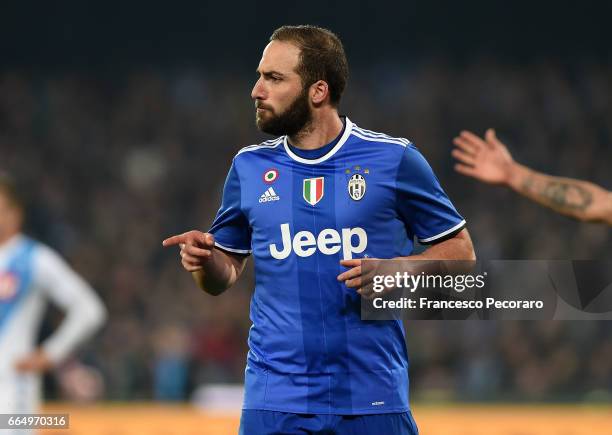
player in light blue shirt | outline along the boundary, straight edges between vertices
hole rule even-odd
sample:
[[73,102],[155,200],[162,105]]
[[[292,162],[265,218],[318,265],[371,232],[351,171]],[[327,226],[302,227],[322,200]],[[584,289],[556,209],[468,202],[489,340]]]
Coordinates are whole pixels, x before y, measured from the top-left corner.
[[336,111],[346,83],[348,68],[341,42],[331,31],[311,26],[284,26],[274,32],[258,66],[259,78],[251,93],[256,105],[256,124],[261,130],[279,137],[241,150],[234,156],[224,187],[221,207],[208,233],[193,231],[164,240],[164,246],[180,245],[183,266],[190,271],[199,287],[211,294],[219,294],[232,285],[242,273],[248,254],[254,256],[256,281],[250,313],[253,325],[250,331],[240,434],[304,433],[355,434],[417,434],[417,428],[411,416],[408,397],[408,358],[401,321],[362,321],[360,317],[360,259],[406,257],[412,255],[414,238],[432,246],[417,257],[435,259],[474,259],[474,251],[462,217],[457,212],[422,155],[410,141],[363,129]]
[[[106,309],[95,291],[51,248],[26,236],[22,231],[25,207],[11,178],[0,172],[0,414],[30,414],[39,412],[43,397],[43,373],[61,364],[85,340],[93,335],[103,324],[107,317]],[[60,327],[39,345],[36,339],[49,301],[67,313]],[[34,430],[18,428],[18,430],[0,430],[0,434],[34,434]]]

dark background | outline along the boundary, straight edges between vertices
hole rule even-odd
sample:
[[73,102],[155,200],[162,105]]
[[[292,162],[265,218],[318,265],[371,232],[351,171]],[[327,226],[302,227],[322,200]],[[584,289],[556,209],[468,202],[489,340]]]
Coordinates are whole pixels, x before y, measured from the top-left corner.
[[439,55],[456,62],[467,63],[472,56],[485,55],[516,61],[540,59],[542,55],[557,58],[568,64],[585,59],[597,59],[609,62],[612,29],[609,23],[612,7],[607,1],[584,1],[565,5],[549,1],[477,1],[461,2],[437,1],[324,1],[288,2],[270,0],[263,2],[217,2],[195,1],[165,2],[88,2],[73,1],[53,2],[4,2],[0,10],[0,48],[3,65],[40,68],[86,69],[114,73],[118,68],[140,65],[172,67],[182,64],[198,64],[228,72],[239,72],[254,65],[272,29],[284,24],[314,24],[330,27],[347,42],[346,49],[352,65],[370,67],[375,64],[394,62],[406,64],[424,56]]

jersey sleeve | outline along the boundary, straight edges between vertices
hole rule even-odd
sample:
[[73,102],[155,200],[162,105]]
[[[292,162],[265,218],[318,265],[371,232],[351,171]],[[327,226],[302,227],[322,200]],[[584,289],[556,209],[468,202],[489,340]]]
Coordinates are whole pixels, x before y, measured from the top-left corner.
[[215,246],[230,253],[247,255],[251,253],[251,229],[247,218],[241,208],[241,188],[239,176],[236,169],[236,164],[234,160],[227,176],[224,186],[221,205],[217,213],[213,223],[208,232],[214,235],[215,239]]
[[93,335],[107,319],[107,312],[99,297],[91,287],[75,272],[68,265],[60,256],[51,249],[45,246],[41,246],[37,257],[37,276],[40,286],[51,301],[65,311],[66,315],[59,327],[42,345],[43,349],[55,363],[62,361],[82,342]]
[[439,242],[451,237],[463,229],[465,225],[465,220],[457,211],[444,191],[430,166],[422,154],[411,144],[405,148],[398,169],[396,184],[396,195],[398,214],[405,224],[417,237],[420,243],[431,244]]

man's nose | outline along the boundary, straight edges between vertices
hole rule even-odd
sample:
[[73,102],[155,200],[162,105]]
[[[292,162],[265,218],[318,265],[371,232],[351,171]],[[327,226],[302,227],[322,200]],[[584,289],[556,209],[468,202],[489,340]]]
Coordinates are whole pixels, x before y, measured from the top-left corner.
[[261,83],[261,79],[259,79],[255,84],[252,90],[251,94],[251,98],[254,100],[261,99],[265,99],[266,95],[265,94],[265,90],[263,84]]

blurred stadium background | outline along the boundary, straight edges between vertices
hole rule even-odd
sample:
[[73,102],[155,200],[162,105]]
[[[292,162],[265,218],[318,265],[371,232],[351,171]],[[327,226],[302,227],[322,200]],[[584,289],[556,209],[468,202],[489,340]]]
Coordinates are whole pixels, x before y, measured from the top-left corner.
[[[215,299],[198,291],[180,267],[177,253],[160,248],[163,237],[192,228],[207,229],[218,207],[221,188],[232,157],[239,148],[266,138],[256,131],[250,92],[258,59],[270,33],[281,24],[312,23],[331,28],[343,39],[351,66],[351,78],[341,109],[362,126],[411,139],[424,153],[468,223],[479,257],[489,259],[610,259],[612,236],[607,226],[574,223],[507,192],[474,182],[452,172],[451,138],[463,128],[480,132],[493,125],[519,161],[545,172],[586,179],[612,189],[612,120],[611,7],[597,1],[566,8],[551,2],[355,2],[261,3],[200,2],[127,4],[67,1],[36,4],[18,2],[0,5],[0,168],[16,175],[28,202],[28,232],[59,250],[102,296],[111,312],[108,326],[73,359],[45,379],[51,409],[70,409],[74,433],[231,433],[236,430],[240,391],[225,390],[227,407],[218,399],[216,385],[240,385],[243,379],[252,275],[247,274],[234,289]],[[612,324],[608,322],[566,322],[415,322],[407,326],[412,396],[417,421],[423,434],[612,434]],[[52,310],[43,329],[43,336],[59,322],[60,315]],[[194,401],[204,408],[203,414],[184,404]],[[110,423],[117,431],[103,430]]]

